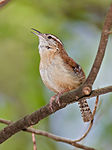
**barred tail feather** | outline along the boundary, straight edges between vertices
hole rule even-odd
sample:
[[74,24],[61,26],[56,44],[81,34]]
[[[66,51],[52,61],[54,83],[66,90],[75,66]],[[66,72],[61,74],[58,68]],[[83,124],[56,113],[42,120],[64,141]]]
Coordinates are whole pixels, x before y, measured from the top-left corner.
[[91,111],[88,104],[86,100],[84,100],[86,99],[82,100],[78,102],[82,116],[84,122],[88,122],[92,120],[93,119]]

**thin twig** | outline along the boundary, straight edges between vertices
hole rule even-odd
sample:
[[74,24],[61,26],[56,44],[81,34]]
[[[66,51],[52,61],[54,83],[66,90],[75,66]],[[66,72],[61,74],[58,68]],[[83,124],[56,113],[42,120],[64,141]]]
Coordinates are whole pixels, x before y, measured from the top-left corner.
[[12,123],[13,122],[8,120],[2,119],[0,119],[0,123],[2,123],[8,125]]
[[30,128],[29,130],[29,127],[27,131],[32,133],[32,132],[38,135],[46,136],[47,137],[59,142],[63,142],[69,144],[78,148],[80,148],[86,150],[96,150],[93,148],[91,148],[81,144],[74,142],[74,140],[71,140],[63,137],[57,136],[53,134],[49,133],[45,131],[38,130],[32,129]]
[[33,150],[37,150],[36,141],[35,137],[35,133],[32,132],[32,136],[33,146]]
[[88,134],[91,129],[93,124],[93,120],[92,120],[89,125],[88,129],[87,130],[81,138],[74,141],[75,142],[79,142],[83,140]]
[[33,145],[33,150],[37,150],[36,142],[35,135],[36,134],[32,133],[32,137]]
[[98,107],[99,96],[96,97],[95,106],[93,112],[93,120],[96,113],[97,105]]
[[[71,145],[75,147],[80,148],[86,150],[96,150],[94,148],[88,147],[84,145],[74,142],[74,140],[71,140],[63,137],[57,136],[48,132],[40,130],[37,130],[31,127],[29,128],[28,128],[24,130],[23,131],[36,134],[37,135],[45,136],[49,138],[59,142],[63,142]],[[2,119],[0,119],[0,123],[7,124],[8,125],[12,123],[13,122],[8,120]]]
[[87,136],[91,129],[93,125],[93,122],[96,111],[98,103],[99,97],[97,96],[96,98],[95,105],[92,115],[93,115],[93,119],[91,121],[87,130],[84,134],[80,139],[73,141],[76,142],[80,142],[81,141]]

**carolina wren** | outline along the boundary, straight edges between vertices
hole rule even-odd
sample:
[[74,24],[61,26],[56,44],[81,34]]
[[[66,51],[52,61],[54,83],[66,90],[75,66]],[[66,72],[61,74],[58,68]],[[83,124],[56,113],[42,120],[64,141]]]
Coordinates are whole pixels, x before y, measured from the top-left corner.
[[[52,103],[56,98],[56,100],[59,104],[59,96],[65,92],[75,89],[77,89],[85,80],[85,75],[81,67],[71,58],[70,58],[66,52],[62,43],[56,36],[49,34],[44,34],[35,29],[32,28],[32,30],[36,32],[32,32],[39,37],[39,44],[40,62],[40,69],[39,67],[41,77],[44,83],[50,90],[55,92],[57,94],[53,96],[52,96],[50,100],[50,105],[52,110]],[[86,100],[82,100],[78,102],[83,119],[84,122],[88,122],[88,121],[92,120],[92,114],[90,109]]]

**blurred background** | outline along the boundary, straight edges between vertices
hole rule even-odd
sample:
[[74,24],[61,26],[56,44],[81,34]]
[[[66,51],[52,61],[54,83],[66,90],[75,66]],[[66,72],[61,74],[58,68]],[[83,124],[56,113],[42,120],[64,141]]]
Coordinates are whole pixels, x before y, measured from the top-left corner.
[[[48,103],[50,98],[54,93],[50,92],[43,84],[39,74],[39,59],[40,61],[38,50],[38,38],[30,32],[32,27],[44,33],[51,33],[59,37],[63,41],[65,48],[70,56],[78,63],[82,66],[87,76],[93,63],[99,43],[102,28],[106,13],[108,10],[111,0],[84,0],[86,1],[78,0],[31,0],[11,0],[8,4],[0,8],[0,118],[2,118],[14,121],[27,114],[29,114]],[[70,105],[38,123],[35,127],[36,129],[40,129],[51,132],[57,135],[73,139],[79,138],[86,130],[89,124],[83,123],[78,106],[76,103]],[[111,118],[112,110],[112,94],[108,94],[100,97],[99,105],[92,130],[86,138],[82,142],[83,144],[97,148],[99,150],[112,150],[112,116]],[[94,85],[94,89],[112,85],[112,70],[110,66],[112,66],[112,38],[110,37],[106,54],[101,68]],[[27,133],[19,132],[1,145],[0,146],[0,150],[29,150],[33,149],[31,134]],[[45,137],[40,136],[36,136],[38,150],[72,150],[77,148],[62,143],[58,143]],[[92,110],[93,109],[95,98],[88,101]],[[2,129],[5,125],[0,124],[0,129]]]

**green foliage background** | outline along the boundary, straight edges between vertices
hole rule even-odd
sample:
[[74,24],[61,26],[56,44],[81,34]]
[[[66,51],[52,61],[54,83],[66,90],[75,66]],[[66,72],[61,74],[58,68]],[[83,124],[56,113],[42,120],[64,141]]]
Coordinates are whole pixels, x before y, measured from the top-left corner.
[[[74,59],[78,60],[87,73],[94,59],[96,52],[98,44],[98,40],[95,39],[96,44],[96,48],[94,52],[90,51],[85,51],[88,46],[84,46],[80,42],[81,35],[71,33],[71,29],[75,28],[74,23],[78,23],[80,24],[87,23],[89,29],[89,26],[93,26],[95,30],[91,31],[100,32],[102,27],[107,10],[110,4],[111,0],[87,0],[83,1],[79,0],[78,1],[74,0],[34,0],[30,1],[26,0],[12,0],[6,5],[0,9],[0,117],[5,119],[14,120],[14,121],[21,117],[34,111],[47,103],[49,98],[51,94],[45,88],[41,80],[39,73],[39,62],[38,43],[38,39],[30,32],[32,27],[35,28],[44,33],[51,33],[58,36],[65,44],[66,49],[72,47],[67,44],[68,43],[73,45],[74,41],[72,39],[77,40],[79,46],[78,55],[79,59],[74,53],[73,49],[68,52],[73,56]],[[92,135],[84,141],[84,144],[94,146],[102,150],[104,150],[106,146],[107,150],[111,149],[112,129],[111,108],[112,104],[110,95],[106,101],[105,105],[101,106],[100,116],[103,116],[97,124],[99,124],[97,129],[92,128],[94,137],[92,140]],[[32,146],[31,135],[27,133],[20,132],[1,145],[0,146],[0,150],[25,150],[25,149],[29,150],[33,149]],[[37,136],[37,146],[39,150],[46,150],[69,149],[74,149],[71,147],[69,147],[63,144],[57,144],[51,140],[41,136]],[[48,118],[41,121],[36,127],[37,128],[49,131],[52,131],[53,120],[56,124],[58,117],[52,120]],[[109,69],[108,65],[112,55],[109,53],[111,55],[106,55],[105,64],[104,68]],[[76,114],[71,114],[67,119],[70,117],[74,120],[78,118],[80,114],[78,111]],[[103,81],[107,81],[104,77],[104,80],[99,82],[103,86],[105,85]],[[96,137],[98,131],[99,135],[96,141],[92,143]],[[76,125],[83,124],[83,123],[79,121]],[[92,48],[93,44],[92,46],[88,41],[88,45]],[[1,129],[6,125],[0,125]],[[109,72],[107,71],[110,76],[111,76],[111,71]],[[97,85],[96,88],[100,88],[100,85]],[[103,115],[103,110],[105,110],[105,115]],[[70,128],[72,122],[70,123],[68,128]],[[112,83],[110,80],[106,83]],[[53,132],[57,133],[54,128]],[[84,31],[82,27],[82,35]],[[82,53],[82,48],[83,50],[83,56]],[[53,117],[55,118],[55,114]]]

